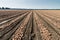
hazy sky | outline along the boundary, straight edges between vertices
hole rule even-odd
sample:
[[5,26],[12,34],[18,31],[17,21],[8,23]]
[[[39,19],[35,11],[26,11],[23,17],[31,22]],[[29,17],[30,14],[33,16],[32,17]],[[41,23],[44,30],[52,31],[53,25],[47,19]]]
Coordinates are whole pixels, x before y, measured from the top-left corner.
[[0,7],[5,7],[18,8],[34,8],[47,9],[53,9],[51,8],[56,9],[60,9],[60,0],[0,0]]

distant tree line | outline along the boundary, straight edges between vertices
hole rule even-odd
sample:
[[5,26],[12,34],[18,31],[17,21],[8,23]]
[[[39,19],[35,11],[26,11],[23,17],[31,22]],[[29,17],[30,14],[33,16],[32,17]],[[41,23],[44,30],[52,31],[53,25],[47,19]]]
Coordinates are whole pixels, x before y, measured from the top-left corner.
[[11,8],[5,7],[0,7],[0,9],[9,9]]

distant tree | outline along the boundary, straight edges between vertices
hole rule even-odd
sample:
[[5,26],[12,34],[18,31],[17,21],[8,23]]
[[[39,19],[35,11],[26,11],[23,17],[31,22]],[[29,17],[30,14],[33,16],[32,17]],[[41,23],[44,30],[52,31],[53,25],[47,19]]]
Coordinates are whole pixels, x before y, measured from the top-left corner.
[[5,9],[11,9],[7,7],[6,7]]
[[1,8],[4,9],[4,7]]
[[0,8],[1,10],[1,6]]

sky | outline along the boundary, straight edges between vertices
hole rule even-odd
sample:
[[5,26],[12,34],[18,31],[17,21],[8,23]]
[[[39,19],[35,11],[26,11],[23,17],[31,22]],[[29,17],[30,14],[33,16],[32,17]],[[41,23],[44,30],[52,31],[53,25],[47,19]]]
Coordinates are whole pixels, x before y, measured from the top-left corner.
[[17,8],[25,8],[38,9],[60,9],[60,0],[0,0],[0,7],[4,7]]

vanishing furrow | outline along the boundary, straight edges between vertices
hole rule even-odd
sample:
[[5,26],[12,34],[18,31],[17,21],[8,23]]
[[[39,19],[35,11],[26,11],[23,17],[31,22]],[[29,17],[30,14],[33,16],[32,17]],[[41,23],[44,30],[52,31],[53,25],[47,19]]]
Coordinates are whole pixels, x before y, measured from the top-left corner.
[[26,18],[21,24],[14,34],[10,40],[12,39],[13,40],[21,40],[21,39],[26,28],[26,26],[32,13],[31,11],[28,16]]
[[40,33],[40,28],[38,28],[37,18],[36,20],[37,16],[34,14],[36,14],[33,10],[33,36],[32,40],[42,40],[41,31]]
[[34,16],[35,14],[35,20],[38,28],[42,37],[40,40],[42,39],[43,40],[51,40],[51,36],[50,35],[49,37],[50,33],[44,26],[40,20],[37,14],[35,12]]
[[7,24],[3,25],[4,29],[3,27],[0,31],[0,40],[6,40],[11,36],[14,31],[17,31],[15,30],[19,27],[15,27],[24,19],[25,15],[26,17],[28,13],[24,14],[16,18]]
[[[39,12],[40,17],[50,25],[53,30],[54,28],[54,30],[60,37],[60,29],[56,26],[58,25],[55,25],[51,22],[53,21],[48,18],[44,16],[40,13]],[[38,12],[37,11],[37,13],[38,13]]]
[[21,13],[13,16],[1,22],[0,21],[0,26],[4,25],[5,24],[10,22],[20,16],[26,13],[28,13],[30,12],[25,12],[25,13]]
[[23,34],[23,36],[21,40],[31,40],[32,33],[30,32],[34,31],[32,29],[32,13],[27,24],[25,30]]
[[9,21],[14,18],[18,16],[23,15],[25,13],[30,12],[28,11],[24,12],[20,13],[22,12],[18,13],[16,13],[16,14],[9,17],[0,19],[0,23],[4,21],[9,20]]
[[55,26],[59,31],[60,29],[60,19],[58,18],[53,17],[45,13],[41,13],[43,12],[40,13],[46,18],[54,25],[55,25]]
[[[46,31],[47,29],[50,34],[49,37],[50,35],[50,40],[60,40],[60,36],[58,32],[57,34],[57,32],[53,27],[55,26],[50,25],[49,21],[46,21],[48,19],[42,17],[39,13],[35,13],[39,16],[40,21],[41,19],[41,24],[45,27]],[[42,29],[43,29],[43,28],[42,27]],[[48,33],[47,32],[47,34],[48,34]],[[45,20],[45,19],[46,19],[46,20]]]

